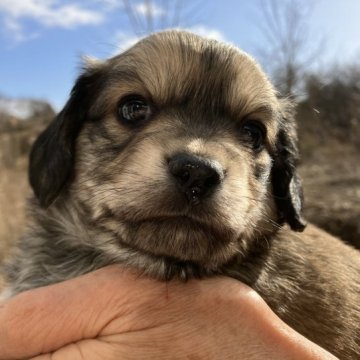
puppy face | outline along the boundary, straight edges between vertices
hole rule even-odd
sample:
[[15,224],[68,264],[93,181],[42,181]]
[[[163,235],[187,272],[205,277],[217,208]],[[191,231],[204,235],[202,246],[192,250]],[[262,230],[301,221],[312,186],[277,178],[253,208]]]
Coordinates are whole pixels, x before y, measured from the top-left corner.
[[31,158],[30,180],[41,205],[50,209],[70,200],[87,217],[88,225],[108,235],[105,240],[100,237],[87,239],[92,245],[102,247],[101,242],[106,240],[106,248],[114,252],[128,250],[192,262],[211,268],[221,265],[239,253],[245,252],[250,240],[260,240],[275,229],[274,225],[286,221],[296,230],[302,229],[300,192],[294,168],[297,155],[293,126],[267,78],[251,58],[237,49],[182,32],[164,32],[146,38],[126,52],[103,63],[91,65],[75,84],[70,100],[57,118],[35,143]]

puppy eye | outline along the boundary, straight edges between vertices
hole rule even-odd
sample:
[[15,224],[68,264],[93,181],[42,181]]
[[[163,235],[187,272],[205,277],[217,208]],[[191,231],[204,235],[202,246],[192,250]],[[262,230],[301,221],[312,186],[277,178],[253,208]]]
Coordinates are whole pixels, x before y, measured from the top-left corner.
[[150,105],[147,100],[140,96],[130,96],[125,98],[121,100],[118,106],[118,116],[121,121],[126,124],[131,125],[138,125],[143,122],[148,120],[152,114],[152,110]]
[[265,131],[264,126],[260,123],[257,121],[252,120],[244,123],[241,128],[241,133],[242,137],[245,141],[251,145],[254,151],[260,151],[264,147]]

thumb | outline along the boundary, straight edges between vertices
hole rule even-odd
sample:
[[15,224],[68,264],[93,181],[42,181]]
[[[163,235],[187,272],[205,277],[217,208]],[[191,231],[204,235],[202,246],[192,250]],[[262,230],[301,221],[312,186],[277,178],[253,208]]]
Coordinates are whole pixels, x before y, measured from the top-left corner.
[[[24,292],[7,301],[0,306],[0,360],[7,360],[27,358],[54,351],[68,344],[85,339],[94,338],[115,318],[119,317],[124,309],[124,303],[129,297],[129,291],[137,291],[132,285],[137,276],[116,266],[110,266],[94,272],[57,284]],[[148,281],[139,278],[138,281]]]

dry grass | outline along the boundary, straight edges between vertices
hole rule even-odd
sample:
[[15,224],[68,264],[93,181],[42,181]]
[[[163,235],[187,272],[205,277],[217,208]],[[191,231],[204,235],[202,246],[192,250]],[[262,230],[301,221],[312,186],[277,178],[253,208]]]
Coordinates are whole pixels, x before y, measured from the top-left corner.
[[27,170],[28,156],[32,143],[48,123],[53,115],[53,112],[47,116],[40,116],[36,119],[25,121],[14,119],[8,121],[0,116],[0,264],[9,252],[9,250],[18,238],[23,234],[25,226],[25,201],[30,192],[30,188],[27,179]]
[[304,160],[304,164],[300,167],[300,173],[303,179],[305,194],[305,215],[307,219],[331,233],[347,241],[347,242],[360,249],[360,224],[359,220],[360,214],[360,154],[358,149],[333,142],[330,146],[316,149],[310,157]]
[[25,159],[21,159],[12,169],[1,167],[0,170],[1,175],[0,180],[0,261],[4,260],[4,259],[9,252],[9,250],[14,243],[24,231],[25,225],[25,201],[30,191],[27,181],[26,171],[27,165]]

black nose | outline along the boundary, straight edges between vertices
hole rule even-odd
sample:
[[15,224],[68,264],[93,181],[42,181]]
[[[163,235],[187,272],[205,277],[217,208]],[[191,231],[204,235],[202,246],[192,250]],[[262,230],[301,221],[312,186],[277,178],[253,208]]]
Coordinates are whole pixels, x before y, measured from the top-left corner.
[[224,177],[224,172],[221,165],[216,161],[211,160],[198,156],[187,154],[176,154],[170,158],[168,163],[170,172],[176,180],[177,183],[180,188],[186,195],[191,202],[196,203],[202,198],[210,195],[221,183]]

